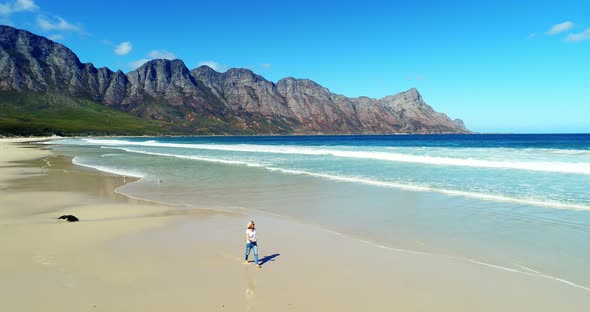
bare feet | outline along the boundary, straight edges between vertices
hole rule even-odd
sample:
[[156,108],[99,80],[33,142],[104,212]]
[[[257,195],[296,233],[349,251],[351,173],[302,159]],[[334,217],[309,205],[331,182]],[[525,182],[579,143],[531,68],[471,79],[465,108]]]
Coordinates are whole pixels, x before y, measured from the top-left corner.
[[246,260],[242,263],[247,264],[250,262]]
[[261,268],[261,267],[258,263],[256,266],[257,268]]

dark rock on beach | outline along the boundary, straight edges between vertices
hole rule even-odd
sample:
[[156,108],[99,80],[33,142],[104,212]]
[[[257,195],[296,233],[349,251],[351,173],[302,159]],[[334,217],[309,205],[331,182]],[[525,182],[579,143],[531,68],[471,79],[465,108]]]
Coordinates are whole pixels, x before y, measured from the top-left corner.
[[78,222],[79,220],[76,216],[70,215],[63,215],[59,217],[58,220],[66,220],[68,222]]

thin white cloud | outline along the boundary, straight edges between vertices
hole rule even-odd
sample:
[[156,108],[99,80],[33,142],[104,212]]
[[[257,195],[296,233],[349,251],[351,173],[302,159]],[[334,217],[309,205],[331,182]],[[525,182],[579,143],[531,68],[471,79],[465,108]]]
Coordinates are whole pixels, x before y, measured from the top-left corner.
[[229,68],[229,66],[220,64],[214,61],[205,61],[199,63],[198,66],[202,66],[204,65],[209,67],[216,71],[220,72],[224,72],[228,70]]
[[61,41],[65,39],[63,35],[59,34],[54,34],[48,37],[50,40],[57,41]]
[[425,80],[425,77],[422,75],[409,75],[411,76],[407,76],[406,79],[408,81],[417,81],[417,82]]
[[12,13],[12,9],[10,5],[6,4],[0,3],[0,15],[10,15]]
[[569,34],[565,39],[565,41],[572,42],[587,40],[589,40],[590,38],[590,28],[587,28],[586,30],[580,33]]
[[118,55],[125,55],[129,53],[132,49],[132,46],[130,42],[122,42],[122,43],[116,46],[114,52]]
[[37,6],[33,0],[17,0],[13,5],[13,7],[16,12],[25,11],[35,11],[39,10],[39,7]]
[[113,42],[109,40],[105,39],[101,40],[101,43],[107,45],[113,45]]
[[153,50],[147,55],[152,59],[165,59],[172,60],[177,58],[175,54],[171,52],[164,50]]
[[533,38],[537,37],[537,33],[532,33],[528,35],[528,39],[535,39]]
[[33,0],[17,0],[13,2],[8,2],[0,3],[0,15],[10,15],[14,13],[23,12],[34,12],[40,10]]
[[145,59],[140,59],[132,62],[127,66],[131,69],[136,69],[145,63],[149,61],[150,61],[150,59],[144,58]]
[[163,59],[172,60],[177,59],[177,57],[174,53],[164,50],[153,50],[148,53],[146,58],[143,58],[132,62],[127,65],[128,68],[133,70],[136,69],[145,63],[151,60],[156,59]]
[[83,32],[80,26],[74,25],[68,22],[64,19],[58,16],[53,17],[53,21],[41,16],[39,16],[37,20],[37,24],[42,30],[47,31],[59,30],[60,31],[69,31],[73,32],[84,33]]
[[565,22],[553,25],[547,32],[548,35],[555,35],[569,30],[573,28],[575,24],[570,21],[567,21]]
[[260,64],[261,67],[265,69],[270,69],[272,68],[272,64],[268,63],[267,63]]

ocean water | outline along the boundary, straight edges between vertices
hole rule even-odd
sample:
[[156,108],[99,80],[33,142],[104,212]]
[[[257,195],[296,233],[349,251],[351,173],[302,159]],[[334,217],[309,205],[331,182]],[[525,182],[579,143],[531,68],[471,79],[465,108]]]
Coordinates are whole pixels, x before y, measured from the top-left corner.
[[140,181],[122,186],[118,192],[134,197],[161,202],[218,209],[242,209],[274,214],[310,223],[380,247],[452,257],[520,274],[536,275],[590,291],[590,201],[590,135],[581,134],[539,135],[444,135],[204,137],[74,138],[51,142],[58,152],[73,156],[76,164],[124,175],[141,177]]

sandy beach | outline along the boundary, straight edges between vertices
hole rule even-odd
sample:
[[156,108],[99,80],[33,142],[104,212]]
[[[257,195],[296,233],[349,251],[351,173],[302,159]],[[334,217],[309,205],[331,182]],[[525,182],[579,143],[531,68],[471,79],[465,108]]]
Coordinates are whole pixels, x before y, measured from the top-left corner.
[[[551,279],[506,270],[448,257],[384,248],[359,240],[324,230],[314,225],[253,211],[218,211],[182,206],[169,206],[132,199],[115,193],[115,189],[134,180],[73,165],[70,159],[26,142],[38,139],[1,139],[0,144],[0,245],[3,251],[0,263],[0,311],[144,311],[190,310],[209,311],[576,311],[586,311],[590,301],[590,291]],[[251,219],[257,222],[262,269],[243,262],[245,224]],[[71,223],[59,222],[57,218],[64,214],[74,214],[81,222]]]

